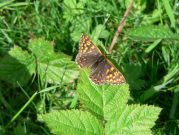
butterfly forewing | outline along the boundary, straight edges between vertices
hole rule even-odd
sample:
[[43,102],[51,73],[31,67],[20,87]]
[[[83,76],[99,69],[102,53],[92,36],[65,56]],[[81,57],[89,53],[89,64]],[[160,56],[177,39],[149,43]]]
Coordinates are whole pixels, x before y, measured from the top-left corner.
[[91,68],[91,72],[90,79],[96,84],[106,84],[104,83],[113,84],[118,84],[125,83],[125,79],[123,76],[113,64],[104,56],[101,52],[92,42],[86,35],[83,35],[80,41],[80,47],[79,52],[76,58],[76,61],[82,69],[84,67],[89,67]]
[[83,35],[80,41],[80,45],[79,52],[76,57],[76,61],[81,68],[86,67],[92,66],[102,54],[101,53],[98,49],[86,35]]

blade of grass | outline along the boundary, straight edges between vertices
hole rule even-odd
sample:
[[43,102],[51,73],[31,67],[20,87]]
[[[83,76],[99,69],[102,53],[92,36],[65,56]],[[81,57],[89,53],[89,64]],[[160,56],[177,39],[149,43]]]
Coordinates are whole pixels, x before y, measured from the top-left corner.
[[160,85],[154,86],[145,91],[140,97],[140,101],[143,102],[144,102],[157,93],[161,90],[163,89],[169,84],[173,81],[173,77],[179,72],[179,67],[178,69],[179,65],[176,65],[168,74],[164,76],[162,83],[158,84]]
[[21,113],[31,102],[31,101],[36,97],[37,93],[36,91],[31,97],[21,109],[15,114],[5,127],[6,130],[12,122],[15,121],[15,120]]
[[0,8],[2,8],[7,5],[12,4],[10,3],[14,2],[14,0],[9,0],[11,1],[8,1],[0,3]]
[[[175,113],[177,108],[179,96],[179,87],[175,89],[174,94],[173,101],[172,102],[172,106],[171,106],[169,118],[171,119],[175,119]],[[179,86],[179,85],[178,84],[178,86]]]
[[145,91],[140,97],[140,102],[144,102],[143,103],[156,94],[161,90],[165,88],[168,84],[169,84],[174,80],[169,80],[168,82],[160,84],[161,85],[154,86]]
[[[30,4],[30,2],[13,2],[16,0],[11,0],[6,2],[0,3],[0,8],[2,9],[15,10],[14,6],[15,7],[22,6],[26,6]],[[13,7],[13,8],[12,9],[12,7]]]
[[160,43],[162,39],[157,39],[159,40],[155,40],[145,51],[145,53],[149,53],[150,52]]
[[37,93],[43,93],[48,92],[61,86],[57,85],[55,86],[49,87],[42,90]]
[[[28,94],[23,88],[19,82],[17,82],[17,83],[19,87],[28,99],[31,97],[28,95]],[[36,106],[34,102],[32,101],[33,106],[36,108]]]
[[169,0],[162,0],[163,4],[169,18],[171,23],[171,27],[175,28],[176,26],[176,21],[174,15],[174,14],[170,5]]
[[13,41],[3,29],[1,29],[1,31],[5,38],[7,39],[8,43],[12,44],[13,42]]
[[60,86],[51,86],[53,87],[46,88],[42,90],[39,92],[35,92],[24,105],[23,107],[22,105],[22,107],[12,118],[5,127],[6,130],[10,125],[11,123],[15,121],[15,120],[22,112],[33,100],[37,95],[37,94],[50,91],[51,90]]
[[164,83],[165,83],[169,80],[173,78],[179,71],[179,64],[175,64],[177,65],[165,76],[164,77]]
[[72,101],[70,105],[71,110],[72,109],[75,109],[77,105],[78,99],[78,95],[75,95],[75,96]]

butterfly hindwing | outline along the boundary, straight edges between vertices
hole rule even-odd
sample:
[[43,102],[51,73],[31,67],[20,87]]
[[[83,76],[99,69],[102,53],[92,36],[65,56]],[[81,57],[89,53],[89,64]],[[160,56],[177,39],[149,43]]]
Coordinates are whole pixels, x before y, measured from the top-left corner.
[[125,78],[123,76],[118,70],[109,60],[105,59],[97,65],[97,67],[92,69],[92,74],[90,75],[90,79],[96,84],[121,84],[125,82]]
[[89,78],[96,84],[101,84],[105,83],[105,77],[104,79],[105,75],[104,72],[105,74],[105,65],[106,67],[105,63],[106,65],[105,59],[102,55],[98,60],[97,62],[96,60],[96,64],[95,62],[91,67],[91,73]]

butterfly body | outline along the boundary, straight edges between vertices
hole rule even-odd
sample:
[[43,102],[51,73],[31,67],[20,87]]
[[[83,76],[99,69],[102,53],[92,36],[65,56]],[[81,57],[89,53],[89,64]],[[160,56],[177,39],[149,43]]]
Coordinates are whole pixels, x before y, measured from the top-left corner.
[[76,61],[78,65],[82,68],[84,68],[86,67],[91,69],[91,73],[89,77],[95,84],[120,84],[125,83],[125,79],[121,73],[118,70],[106,57],[92,42],[87,35],[83,35],[80,41],[80,45],[79,52],[76,57]]

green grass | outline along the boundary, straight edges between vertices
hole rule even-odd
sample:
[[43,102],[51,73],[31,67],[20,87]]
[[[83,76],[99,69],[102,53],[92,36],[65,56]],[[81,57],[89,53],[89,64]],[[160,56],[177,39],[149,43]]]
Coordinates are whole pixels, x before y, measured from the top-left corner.
[[[78,96],[76,91],[78,83],[77,77],[78,71],[74,62],[75,57],[78,52],[78,45],[82,33],[89,35],[93,41],[100,48],[106,52],[110,46],[112,39],[129,2],[128,1],[104,0],[95,1],[79,0],[46,0],[40,1],[28,0],[24,1],[20,0],[1,0],[0,3],[0,134],[5,135],[32,135],[39,134],[50,135],[51,132],[39,117],[39,115],[58,110],[80,108],[84,105],[78,102]],[[178,1],[170,0],[162,0],[152,1],[138,0],[135,3],[116,45],[111,54],[107,55],[123,73],[129,85],[131,98],[129,102],[154,105],[162,108],[162,111],[152,130],[153,134],[161,135],[165,134],[176,135],[179,133],[179,66],[179,40],[178,35],[179,29],[178,22],[179,12]],[[46,44],[44,47],[40,46]]]

